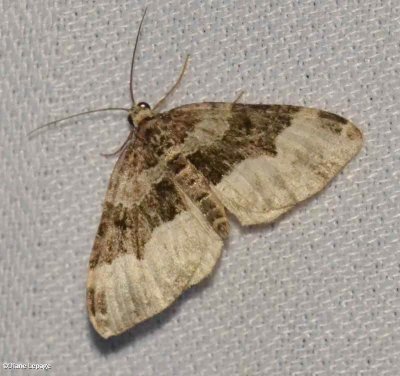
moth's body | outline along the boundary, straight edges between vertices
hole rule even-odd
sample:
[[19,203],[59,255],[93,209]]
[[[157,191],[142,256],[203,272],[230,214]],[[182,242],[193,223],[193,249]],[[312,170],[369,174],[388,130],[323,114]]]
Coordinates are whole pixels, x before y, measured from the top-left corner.
[[336,115],[319,110],[280,105],[250,105],[231,103],[201,103],[183,106],[164,113],[153,113],[147,106],[139,105],[133,107],[129,115],[137,128],[136,134],[122,153],[114,169],[106,196],[101,220],[90,260],[88,283],[88,307],[90,319],[98,332],[104,337],[118,334],[165,309],[184,291],[210,274],[220,256],[223,243],[229,232],[229,224],[226,214],[226,208],[245,225],[270,222],[300,202],[321,190],[348,162],[360,149],[362,142],[361,133],[352,123]]

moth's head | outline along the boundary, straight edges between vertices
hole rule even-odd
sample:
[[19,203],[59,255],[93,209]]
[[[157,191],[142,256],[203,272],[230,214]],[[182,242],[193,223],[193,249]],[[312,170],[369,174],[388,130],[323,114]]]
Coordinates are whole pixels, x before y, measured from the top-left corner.
[[134,127],[134,126],[139,127],[141,122],[146,119],[153,118],[154,114],[149,104],[145,102],[140,102],[138,103],[133,105],[129,111],[128,117],[128,121],[131,126]]

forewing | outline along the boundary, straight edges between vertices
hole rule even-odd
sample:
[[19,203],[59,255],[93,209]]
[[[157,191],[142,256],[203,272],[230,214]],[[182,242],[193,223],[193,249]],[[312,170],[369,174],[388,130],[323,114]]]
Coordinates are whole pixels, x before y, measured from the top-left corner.
[[254,105],[219,103],[206,103],[183,106],[170,112],[176,117],[192,114],[195,124],[185,140],[182,150],[188,160],[210,181],[215,192],[226,208],[236,216],[242,224],[247,225],[270,222],[289,210],[298,203],[319,192],[355,156],[362,146],[362,134],[355,125],[340,116],[320,110],[301,107],[281,105]]
[[[154,156],[147,148],[132,144],[120,158],[113,172],[104,205],[103,212],[90,260],[87,288],[87,298],[89,317],[97,332],[105,338],[118,334],[128,329],[165,309],[187,288],[200,279],[207,270],[211,270],[221,251],[222,241],[200,211],[174,181],[162,160],[155,161]],[[216,255],[212,260],[204,260],[204,255]]]

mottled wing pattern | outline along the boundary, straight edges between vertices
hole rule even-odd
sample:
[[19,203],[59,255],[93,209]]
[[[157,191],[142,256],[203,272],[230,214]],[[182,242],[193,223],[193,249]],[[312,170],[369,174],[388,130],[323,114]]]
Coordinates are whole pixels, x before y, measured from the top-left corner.
[[[167,163],[165,159],[157,159],[152,150],[139,142],[128,147],[115,166],[106,197],[101,220],[90,259],[87,287],[87,296],[89,317],[97,332],[106,338],[118,334],[151,317],[168,307],[185,289],[198,282],[211,272],[221,253],[222,243],[221,237],[227,236],[228,228],[223,207],[210,188],[204,177],[199,173],[191,173],[191,166],[178,158],[173,159]],[[196,195],[211,207],[203,208],[196,203]],[[174,176],[172,169],[180,171],[178,179]],[[195,183],[197,189],[187,189]],[[211,216],[207,222],[207,215]]]
[[118,334],[165,309],[185,290],[205,278],[213,269],[221,253],[222,239],[227,236],[229,229],[224,206],[246,225],[269,222],[322,189],[350,160],[361,149],[362,134],[351,122],[334,114],[314,109],[281,105],[250,105],[226,103],[205,103],[187,105],[145,119],[140,125],[137,139],[126,149],[117,162],[111,178],[105,201],[101,220],[90,260],[88,283],[88,309],[90,319],[97,331],[104,337]]
[[284,105],[256,105],[221,103],[203,103],[184,106],[170,111],[170,115],[178,119],[190,112],[196,124],[182,146],[182,153],[211,183],[213,190],[226,208],[236,216],[242,224],[247,225],[270,222],[289,210],[298,203],[319,192],[360,150],[362,143],[362,134],[353,123],[337,115],[316,109]]

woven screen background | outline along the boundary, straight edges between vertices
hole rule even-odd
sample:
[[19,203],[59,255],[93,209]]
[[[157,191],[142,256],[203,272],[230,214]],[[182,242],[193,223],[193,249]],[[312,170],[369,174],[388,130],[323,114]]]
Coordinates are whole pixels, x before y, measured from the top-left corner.
[[[0,122],[0,361],[5,362],[51,363],[49,374],[68,375],[398,375],[400,367],[400,173],[400,3],[396,1],[254,1],[67,1],[2,1],[0,5]],[[112,105],[129,106],[129,66],[137,29],[145,4],[148,8],[136,64],[134,86],[137,99],[154,104],[175,80],[187,53],[192,57],[186,77],[167,107],[202,101],[231,101],[244,89],[243,102],[296,104],[329,110],[354,121],[364,132],[365,145],[361,152],[321,194],[297,208],[271,226],[242,229],[235,223],[216,272],[207,282],[188,291],[167,311],[121,336],[105,341],[98,337],[87,320],[85,290],[88,260],[101,212],[101,205],[115,160],[99,156],[118,147],[129,133],[125,113],[97,114],[68,122],[69,127],[51,129],[30,140],[25,134],[48,121],[80,111]],[[3,375],[18,373],[1,369]]]

